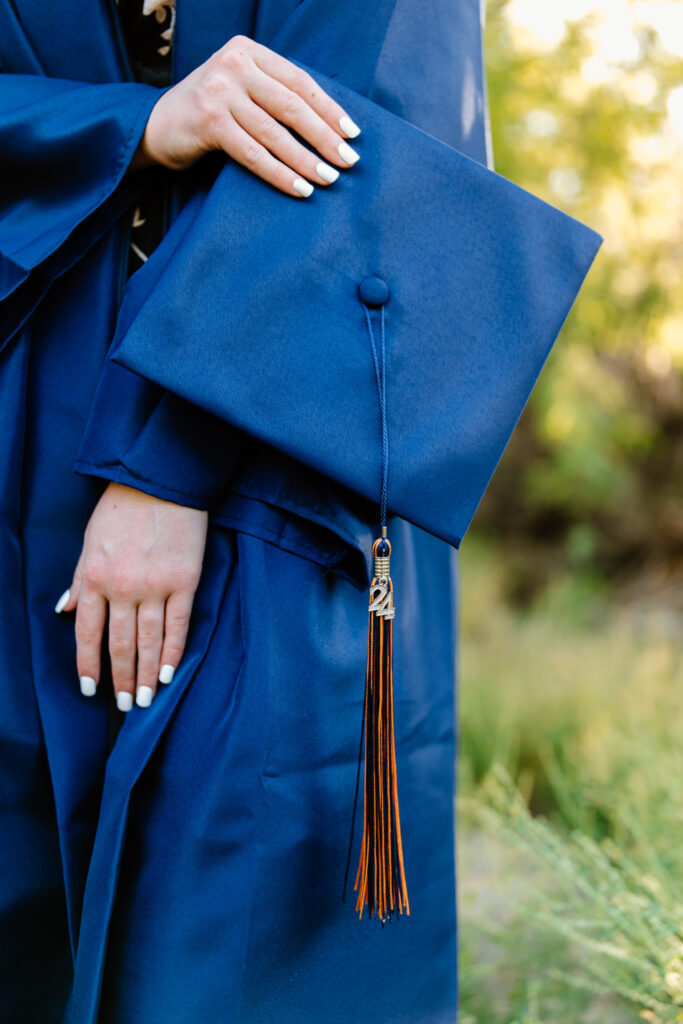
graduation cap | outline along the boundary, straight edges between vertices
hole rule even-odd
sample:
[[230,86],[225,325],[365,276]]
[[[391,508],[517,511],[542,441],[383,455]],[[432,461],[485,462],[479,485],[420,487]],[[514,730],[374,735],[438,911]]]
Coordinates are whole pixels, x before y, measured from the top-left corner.
[[381,534],[374,543],[375,573],[371,587],[365,705],[365,809],[357,907],[381,918],[409,910],[402,859],[394,758],[391,653],[394,612],[386,524],[387,509],[458,547],[602,240],[594,231],[340,83],[306,68],[363,129],[354,143],[361,160],[331,186],[299,200],[286,196],[228,159],[209,188],[190,199],[157,250],[129,283],[112,353],[115,361],[206,409],[366,497],[379,500]]

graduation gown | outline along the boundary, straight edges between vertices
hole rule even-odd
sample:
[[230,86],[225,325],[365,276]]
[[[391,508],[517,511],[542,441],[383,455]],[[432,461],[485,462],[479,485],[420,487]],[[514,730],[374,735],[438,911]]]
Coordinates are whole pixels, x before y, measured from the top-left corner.
[[[0,0],[0,560],[3,576],[0,623],[0,827],[0,1019],[81,1024],[228,1024],[234,1022],[453,1022],[457,1003],[454,835],[456,549],[600,242],[597,236],[550,208],[504,190],[486,215],[490,183],[479,7],[475,0],[420,5],[410,0],[325,4],[320,0],[177,0],[173,79],[181,78],[237,33],[247,34],[310,69],[353,113],[358,102],[368,189],[353,191],[359,165],[316,197],[309,229],[300,228],[305,203],[285,198],[222,156],[209,156],[189,172],[126,172],[159,90],[133,81],[110,0],[46,6],[36,0]],[[398,779],[411,914],[385,925],[356,918],[352,888],[360,829],[356,831],[346,902],[342,902],[362,713],[368,587],[379,481],[377,406],[362,318],[351,321],[351,294],[369,275],[387,278],[387,336],[407,345],[434,293],[419,294],[439,266],[420,263],[426,238],[396,255],[402,231],[386,204],[396,198],[404,142],[417,159],[431,214],[455,172],[462,202],[446,212],[446,223],[487,240],[467,264],[494,275],[479,316],[468,306],[458,358],[463,369],[458,395],[440,391],[426,418],[416,400],[422,382],[443,380],[443,325],[451,307],[435,304],[436,343],[424,351],[411,387],[400,347],[389,366],[388,395],[396,385],[394,492],[389,492],[397,606],[394,673]],[[160,689],[150,709],[133,708],[116,736],[110,735],[106,667],[95,699],[80,696],[71,616],[55,616],[54,602],[71,578],[88,518],[108,479],[211,512],[207,548],[184,657],[171,685]],[[169,233],[142,270],[125,283],[130,212],[137,196],[155,179],[171,196]],[[504,309],[501,332],[482,346],[475,323]],[[340,251],[330,250],[332,208],[341,214]],[[464,277],[460,296],[479,295],[474,277]],[[387,163],[372,150],[373,129],[386,146]],[[288,245],[296,256],[298,276],[287,271]],[[437,291],[451,293],[450,264]],[[230,246],[215,236],[231,223]],[[411,412],[403,433],[399,411]]]

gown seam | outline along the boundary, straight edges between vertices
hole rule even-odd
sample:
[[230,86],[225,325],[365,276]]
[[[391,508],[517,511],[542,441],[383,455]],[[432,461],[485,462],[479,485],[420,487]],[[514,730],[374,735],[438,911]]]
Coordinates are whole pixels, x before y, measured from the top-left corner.
[[273,495],[259,487],[248,482],[241,484],[236,484],[231,489],[236,493],[249,497],[255,495],[273,505],[277,499],[287,502],[290,510],[298,514],[313,513],[318,517],[318,524],[334,531],[343,539],[355,547],[359,547],[358,539],[335,519],[325,513],[324,509],[313,503],[302,503],[292,496],[288,491],[281,489],[277,494]]
[[[216,521],[220,524],[220,518],[227,520],[233,520],[256,526],[261,530],[276,539],[283,537],[284,531],[276,531],[262,524],[259,520],[246,516],[235,513],[231,513],[224,517],[217,517]],[[327,555],[325,549],[299,541],[288,538],[292,544],[319,556],[321,558]],[[332,556],[329,560],[330,565],[335,564],[341,556]],[[328,564],[327,558],[325,564]]]

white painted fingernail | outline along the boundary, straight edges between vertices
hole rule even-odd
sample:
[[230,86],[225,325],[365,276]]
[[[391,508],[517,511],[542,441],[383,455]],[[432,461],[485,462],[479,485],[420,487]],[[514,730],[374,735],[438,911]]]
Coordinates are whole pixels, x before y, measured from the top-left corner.
[[136,699],[136,704],[141,707],[146,708],[151,705],[154,695],[154,690],[148,686],[142,685],[137,688]]
[[174,676],[175,670],[174,666],[165,663],[161,668],[158,679],[162,684],[170,684]]
[[349,165],[354,164],[359,158],[359,154],[343,140],[338,146],[338,152],[342,159]]
[[87,676],[80,676],[80,688],[83,695],[89,697],[94,696],[96,693],[97,684],[94,678]]
[[133,695],[127,691],[119,691],[116,696],[116,703],[119,710],[123,712],[127,712],[131,710],[133,706]]
[[293,188],[298,194],[304,197],[310,196],[314,190],[313,186],[303,178],[297,177],[293,182]]
[[323,162],[319,162],[316,166],[316,172],[320,178],[329,183],[336,181],[339,176],[339,171],[331,166]]
[[354,138],[360,134],[361,130],[348,115],[343,115],[339,120],[339,125],[343,133],[348,136]]
[[54,610],[56,613],[60,613],[68,602],[70,595],[70,589],[67,589],[61,596],[55,606]]

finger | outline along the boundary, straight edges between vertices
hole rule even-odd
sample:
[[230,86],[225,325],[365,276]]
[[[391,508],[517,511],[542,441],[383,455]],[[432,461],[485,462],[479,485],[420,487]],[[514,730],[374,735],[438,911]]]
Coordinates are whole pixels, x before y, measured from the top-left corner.
[[184,652],[187,635],[194,597],[194,593],[189,591],[178,591],[170,595],[166,602],[165,610],[164,637],[161,655],[161,670],[159,676],[159,680],[164,683],[170,683]]
[[73,583],[72,586],[63,592],[56,603],[54,609],[55,613],[59,614],[66,610],[71,612],[77,603],[77,600]]
[[[343,138],[341,134],[333,128],[301,97],[271,77],[256,69],[248,83],[248,92],[255,104],[262,109],[261,118],[269,115],[292,128],[324,158],[342,168],[349,168],[359,157]],[[314,169],[319,158],[304,147],[298,146],[307,159],[302,172],[308,167]],[[289,163],[288,157],[272,147],[266,139],[261,139],[266,146]],[[292,137],[287,131],[286,135],[294,142]],[[314,182],[320,179],[313,177]]]
[[343,136],[353,138],[360,134],[361,129],[357,126],[343,108],[325,92],[319,84],[305,71],[267,47],[255,42],[249,52],[257,67],[280,82],[293,92],[298,94],[328,125]]
[[106,619],[107,606],[104,598],[99,592],[85,586],[81,589],[76,611],[75,625],[77,668],[80,680],[81,692],[86,696],[94,696],[100,674],[102,638]]
[[84,552],[84,548],[82,548],[72,579],[70,587],[62,593],[55,605],[54,611],[59,614],[65,611],[69,612],[74,610],[77,606],[79,593],[82,581],[82,574],[81,567],[83,562]]
[[230,156],[255,174],[285,193],[298,198],[310,195],[314,187],[289,167],[272,155],[266,148],[239,125],[232,115],[228,115],[218,134],[218,144]]
[[109,607],[109,650],[113,683],[117,705],[122,710],[129,710],[132,706],[136,675],[137,606],[130,601],[112,600]]
[[268,112],[248,99],[233,108],[232,113],[239,124],[255,139],[260,142],[276,157],[292,170],[318,184],[327,185],[338,177],[339,172],[329,164],[323,161],[294,138],[290,131],[273,118]]
[[137,678],[136,701],[139,706],[146,707],[150,705],[156,690],[160,664],[165,613],[163,600],[158,599],[150,599],[141,602],[137,610]]

